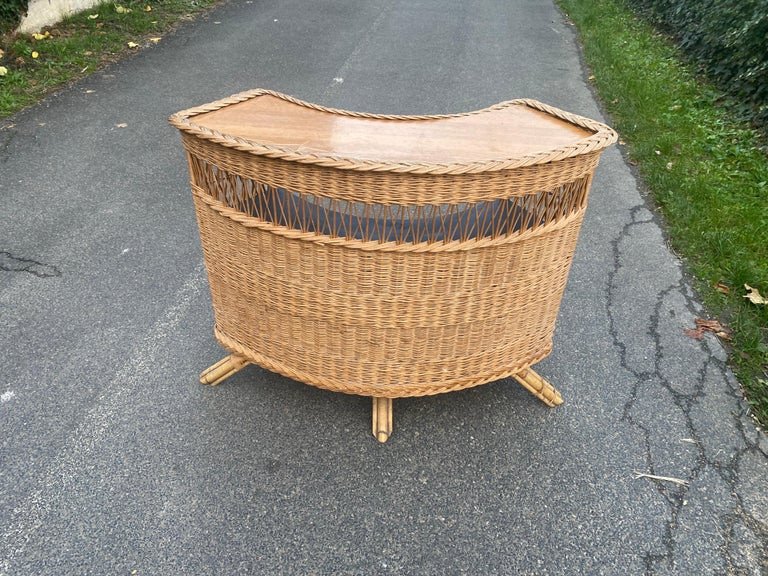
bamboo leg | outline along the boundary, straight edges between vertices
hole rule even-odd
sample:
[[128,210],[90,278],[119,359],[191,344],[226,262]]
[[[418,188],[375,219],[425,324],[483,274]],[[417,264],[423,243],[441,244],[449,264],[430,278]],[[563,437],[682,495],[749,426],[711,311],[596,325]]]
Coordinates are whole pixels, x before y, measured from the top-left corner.
[[250,363],[250,362],[243,357],[235,354],[230,354],[208,368],[200,374],[200,383],[213,386],[217,385],[226,379],[239,371]]
[[386,398],[372,397],[372,432],[379,442],[384,443],[389,439],[393,429],[393,406],[391,398]]
[[530,368],[513,375],[515,379],[530,392],[550,407],[553,407],[562,404],[563,399],[559,392],[548,382]]

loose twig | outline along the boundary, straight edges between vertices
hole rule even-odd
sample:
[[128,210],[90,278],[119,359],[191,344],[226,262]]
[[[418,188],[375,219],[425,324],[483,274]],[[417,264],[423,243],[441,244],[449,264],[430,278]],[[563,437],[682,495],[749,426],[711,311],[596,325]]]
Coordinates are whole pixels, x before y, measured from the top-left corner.
[[636,471],[634,471],[635,479],[646,478],[655,480],[671,482],[683,486],[688,486],[689,482],[685,480],[680,479],[671,477],[660,476],[648,474]]

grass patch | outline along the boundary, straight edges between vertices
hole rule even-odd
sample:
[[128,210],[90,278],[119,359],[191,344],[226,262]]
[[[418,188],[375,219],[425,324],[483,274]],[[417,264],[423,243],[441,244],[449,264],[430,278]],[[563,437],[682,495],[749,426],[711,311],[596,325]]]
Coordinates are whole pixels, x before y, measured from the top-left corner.
[[126,0],[119,3],[105,3],[44,29],[40,35],[5,33],[0,37],[0,118],[6,117],[38,101],[48,93],[72,81],[80,78],[130,53],[157,42],[181,20],[185,20],[217,3],[220,0],[162,0],[148,1]]
[[768,295],[768,160],[755,131],[733,119],[721,105],[722,94],[698,79],[670,41],[638,18],[619,0],[558,0],[562,8],[579,29],[585,58],[594,75],[591,79],[625,144],[629,155],[664,216],[673,248],[683,257],[696,279],[696,286],[709,312],[732,327],[731,360],[756,417],[763,427],[768,427],[768,306],[753,304],[745,299],[745,283]]

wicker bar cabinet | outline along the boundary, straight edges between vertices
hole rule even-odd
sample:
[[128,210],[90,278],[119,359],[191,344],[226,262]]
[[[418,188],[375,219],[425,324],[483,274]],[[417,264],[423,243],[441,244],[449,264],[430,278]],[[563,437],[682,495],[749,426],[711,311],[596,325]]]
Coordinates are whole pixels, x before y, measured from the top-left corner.
[[230,354],[200,374],[202,383],[215,385],[251,363],[314,386],[373,398],[372,434],[383,443],[392,433],[392,398],[446,393],[511,376],[550,407],[563,399],[531,366],[550,354],[557,315],[586,206],[592,177],[602,150],[616,140],[616,133],[605,125],[531,100],[513,100],[470,113],[427,116],[378,115],[325,108],[268,90],[254,90],[172,115],[170,122],[180,130],[189,165],[192,190],[215,315],[215,337]]

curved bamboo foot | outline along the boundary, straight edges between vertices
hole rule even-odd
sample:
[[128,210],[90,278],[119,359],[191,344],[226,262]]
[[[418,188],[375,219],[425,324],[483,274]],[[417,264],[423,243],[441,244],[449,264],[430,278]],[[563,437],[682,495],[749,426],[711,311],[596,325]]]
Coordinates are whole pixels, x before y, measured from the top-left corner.
[[231,354],[204,370],[200,375],[200,383],[213,386],[217,385],[229,377],[233,375],[249,364],[251,363],[243,357],[235,354]]
[[563,399],[559,392],[548,382],[530,368],[513,375],[515,379],[530,392],[550,407],[554,407],[563,403]]
[[393,406],[391,398],[386,398],[372,397],[372,432],[379,442],[384,443],[389,439],[393,429]]

